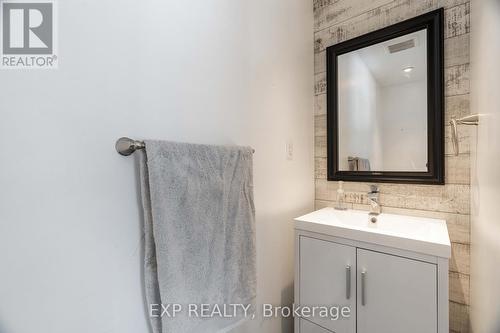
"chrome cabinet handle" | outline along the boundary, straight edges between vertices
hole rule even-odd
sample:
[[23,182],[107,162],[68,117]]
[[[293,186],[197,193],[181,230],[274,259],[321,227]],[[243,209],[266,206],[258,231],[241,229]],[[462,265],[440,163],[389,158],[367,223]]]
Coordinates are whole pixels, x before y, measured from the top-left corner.
[[348,299],[349,300],[351,296],[351,267],[352,266],[348,265],[346,267],[346,299]]
[[366,271],[363,270],[361,273],[361,302],[362,306],[365,306],[366,304]]

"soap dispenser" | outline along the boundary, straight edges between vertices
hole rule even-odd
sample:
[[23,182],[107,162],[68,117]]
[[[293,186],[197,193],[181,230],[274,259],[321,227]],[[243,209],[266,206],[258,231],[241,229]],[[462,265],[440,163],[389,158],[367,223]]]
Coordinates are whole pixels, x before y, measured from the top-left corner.
[[343,189],[343,181],[339,181],[338,183],[337,196],[336,204],[334,208],[338,210],[345,210],[347,209],[345,201],[345,193]]

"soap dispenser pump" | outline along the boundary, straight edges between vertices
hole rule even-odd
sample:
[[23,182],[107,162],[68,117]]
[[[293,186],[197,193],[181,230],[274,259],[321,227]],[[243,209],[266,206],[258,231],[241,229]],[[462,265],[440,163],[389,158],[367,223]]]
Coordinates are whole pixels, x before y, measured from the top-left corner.
[[338,183],[337,196],[336,204],[334,208],[338,210],[345,210],[347,209],[345,201],[345,193],[343,189],[343,181],[339,181]]

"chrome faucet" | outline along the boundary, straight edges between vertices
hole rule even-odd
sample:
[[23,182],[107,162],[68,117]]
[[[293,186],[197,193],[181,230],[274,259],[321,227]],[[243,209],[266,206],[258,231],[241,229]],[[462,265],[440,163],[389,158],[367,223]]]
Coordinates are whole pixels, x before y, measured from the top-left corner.
[[374,216],[378,216],[381,212],[381,207],[379,201],[379,195],[380,193],[377,185],[370,185],[370,192],[366,193],[370,203],[370,210],[369,215]]

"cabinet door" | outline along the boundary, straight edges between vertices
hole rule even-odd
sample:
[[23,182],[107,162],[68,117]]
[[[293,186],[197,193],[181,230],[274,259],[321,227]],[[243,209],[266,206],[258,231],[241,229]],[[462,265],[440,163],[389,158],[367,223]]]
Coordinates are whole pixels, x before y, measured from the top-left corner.
[[391,255],[359,249],[357,253],[358,279],[357,286],[358,307],[357,326],[357,333],[437,333],[437,269],[436,265]]
[[302,319],[300,319],[300,333],[331,333],[331,332],[321,327],[306,320]]
[[310,321],[337,333],[355,333],[356,299],[355,277],[356,273],[356,249],[352,247],[302,236],[299,241],[299,305],[304,306],[337,306],[341,309],[344,305],[350,307],[350,317],[345,319],[331,320],[331,317],[323,317],[319,314],[306,318]]

